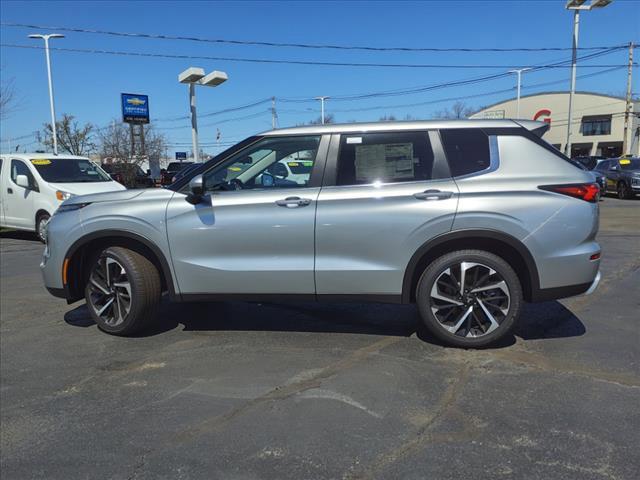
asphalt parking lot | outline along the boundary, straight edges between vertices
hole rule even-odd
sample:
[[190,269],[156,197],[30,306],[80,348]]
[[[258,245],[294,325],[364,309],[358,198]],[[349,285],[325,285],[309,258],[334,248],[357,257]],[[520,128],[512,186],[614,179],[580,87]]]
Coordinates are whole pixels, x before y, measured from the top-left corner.
[[98,331],[82,304],[69,305],[44,291],[38,267],[42,246],[28,235],[12,232],[1,233],[0,340],[0,441],[2,478],[227,479],[427,479],[494,478],[569,479],[633,479],[640,469],[640,200],[605,199],[601,204],[602,283],[594,295],[528,306],[514,338],[494,350],[468,351],[443,347],[420,328],[414,307],[378,305],[217,303],[213,304],[166,304],[154,330],[137,338],[114,338]]

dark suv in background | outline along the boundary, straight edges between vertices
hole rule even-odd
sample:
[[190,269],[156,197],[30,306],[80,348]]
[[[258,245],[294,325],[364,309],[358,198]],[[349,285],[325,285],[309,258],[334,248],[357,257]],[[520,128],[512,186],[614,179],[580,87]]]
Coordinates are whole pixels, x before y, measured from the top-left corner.
[[155,182],[149,175],[145,173],[139,165],[124,163],[118,162],[120,163],[103,164],[101,167],[112,177],[112,179],[122,184],[128,188],[151,188],[155,186]]
[[628,199],[640,194],[640,158],[620,158],[600,161],[594,169],[594,172],[604,175],[606,179],[604,193],[616,193],[620,199]]

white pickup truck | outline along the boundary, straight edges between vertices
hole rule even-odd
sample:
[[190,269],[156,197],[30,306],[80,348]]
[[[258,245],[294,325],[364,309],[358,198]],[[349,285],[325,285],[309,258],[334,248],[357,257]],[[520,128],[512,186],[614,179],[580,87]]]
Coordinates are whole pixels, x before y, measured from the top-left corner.
[[0,226],[35,232],[42,241],[44,241],[45,226],[50,217],[61,203],[71,196],[111,191],[124,190],[124,186],[114,180],[96,164],[86,157],[37,153],[33,154],[0,154]]

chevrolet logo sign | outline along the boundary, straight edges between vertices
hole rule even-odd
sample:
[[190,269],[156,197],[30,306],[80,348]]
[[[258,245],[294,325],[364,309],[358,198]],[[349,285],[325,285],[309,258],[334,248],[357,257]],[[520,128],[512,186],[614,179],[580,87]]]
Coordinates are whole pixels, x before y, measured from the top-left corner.
[[131,98],[126,100],[127,103],[130,104],[138,106],[139,105],[144,105],[145,103],[145,101],[138,98]]

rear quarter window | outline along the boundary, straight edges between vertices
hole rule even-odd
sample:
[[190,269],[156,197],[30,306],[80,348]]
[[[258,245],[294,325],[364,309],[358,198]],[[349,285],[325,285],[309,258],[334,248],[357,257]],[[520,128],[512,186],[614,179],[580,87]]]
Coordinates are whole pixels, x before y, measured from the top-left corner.
[[490,167],[490,153],[488,136],[483,130],[475,128],[468,128],[466,129],[445,129],[440,131],[442,141],[451,172],[454,177],[466,175],[486,170]]

